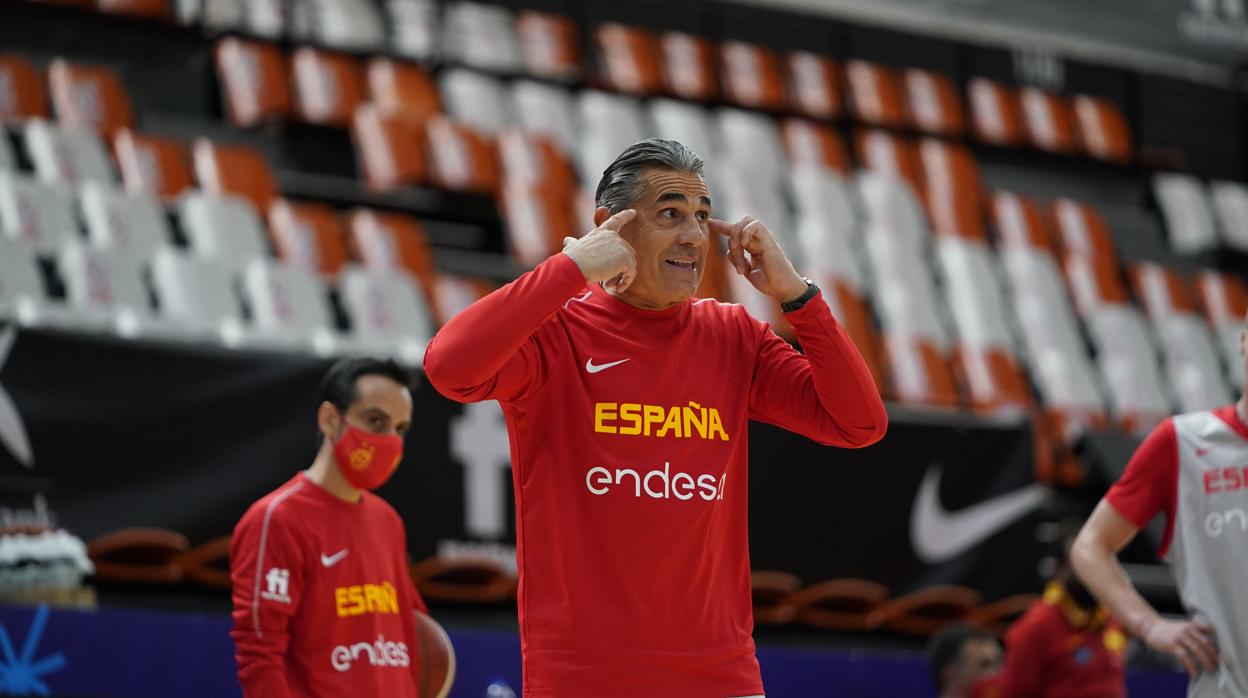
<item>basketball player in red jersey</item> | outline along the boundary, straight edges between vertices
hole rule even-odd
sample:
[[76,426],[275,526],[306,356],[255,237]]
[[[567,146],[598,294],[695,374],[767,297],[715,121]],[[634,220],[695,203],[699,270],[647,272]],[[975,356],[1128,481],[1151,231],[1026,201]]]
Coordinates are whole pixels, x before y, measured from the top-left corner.
[[[630,146],[604,173],[596,193],[595,228],[520,278],[471,306],[445,325],[426,350],[425,371],[437,390],[458,401],[499,400],[508,420],[517,506],[517,551],[520,574],[519,605],[525,697],[532,698],[733,698],[764,693],[754,647],[747,531],[747,422],[752,419],[786,428],[828,445],[863,448],[883,438],[888,417],[867,367],[813,283],[799,276],[765,223],[748,217],[734,223],[714,220],[700,157],[675,141],[653,139]],[[806,354],[799,353],[738,305],[693,298],[712,247],[711,232],[726,236],[731,266],[781,305]],[[765,462],[755,476],[784,477],[777,462]]]
[[249,698],[378,696],[416,698],[416,684],[411,667],[418,649],[413,609],[426,610],[408,574],[405,531],[397,512],[370,491],[382,485],[397,468],[412,413],[408,374],[393,362],[353,357],[336,362],[324,376],[316,418],[324,439],[311,467],[255,503],[237,524],[231,543],[234,619],[233,635],[243,694]]

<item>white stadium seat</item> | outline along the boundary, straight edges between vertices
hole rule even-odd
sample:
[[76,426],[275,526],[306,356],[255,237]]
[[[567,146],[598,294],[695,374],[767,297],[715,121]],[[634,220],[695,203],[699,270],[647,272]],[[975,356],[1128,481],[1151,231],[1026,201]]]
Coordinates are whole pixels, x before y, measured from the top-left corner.
[[571,96],[565,88],[529,80],[520,79],[511,84],[511,106],[517,118],[518,125],[526,129],[546,134],[555,140],[566,153],[575,152],[578,142],[576,120]]
[[198,192],[185,194],[178,202],[179,218],[191,247],[197,254],[224,262],[238,269],[251,260],[269,255],[263,226],[255,211],[246,199],[230,196],[220,196]]
[[718,142],[722,144],[725,158],[724,166],[747,169],[773,179],[783,176],[787,165],[787,160],[775,119],[763,114],[732,108],[715,109],[714,119],[717,127]]
[[397,54],[405,57],[417,59],[431,59],[438,49],[440,36],[438,18],[439,9],[434,0],[386,0],[385,5],[389,25],[391,29],[391,48]]
[[441,73],[438,79],[440,95],[446,112],[454,119],[470,126],[485,134],[492,135],[512,122],[502,82],[495,77],[465,69],[451,69]]
[[341,271],[340,290],[345,310],[351,319],[354,336],[361,345],[388,353],[408,364],[419,365],[423,360],[423,354],[434,329],[430,309],[411,276],[400,270],[383,273],[367,270],[357,265],[350,265]]
[[152,280],[163,317],[181,326],[188,335],[208,336],[216,335],[224,341],[229,341],[231,332],[236,334],[241,332],[240,306],[231,271],[221,262],[194,255],[165,245],[157,250],[152,261]]
[[251,311],[257,339],[296,349],[312,348],[319,354],[326,355],[342,348],[341,338],[332,330],[332,323],[326,288],[315,274],[274,260],[257,258],[251,260],[243,270],[242,285],[243,293]]
[[65,241],[78,237],[78,226],[74,215],[72,193],[66,188],[57,185],[43,184],[33,179],[16,173],[0,172],[0,228],[6,236],[32,246],[41,253],[54,254]]
[[687,146],[700,155],[707,164],[706,170],[714,169],[711,162],[718,150],[714,144],[709,116],[705,108],[688,102],[662,98],[656,98],[649,101],[648,108],[650,118],[655,128],[653,134],[658,137],[675,140]]
[[17,161],[12,151],[7,131],[2,127],[0,127],[0,171],[17,169]]
[[460,63],[473,67],[501,71],[516,71],[521,67],[520,52],[514,28],[514,18],[511,10],[501,6],[474,2],[457,2],[447,5],[444,12],[443,37],[443,50],[446,55]]
[[624,149],[646,137],[647,133],[638,100],[632,98],[593,90],[587,90],[580,93],[578,106],[581,128],[581,136],[579,146],[571,152],[576,157],[581,182],[586,188],[594,190],[602,173]]
[[78,240],[70,240],[62,247],[58,259],[58,265],[65,284],[69,314],[64,318],[67,323],[77,329],[112,331],[127,337],[137,336],[151,329],[152,319],[151,305],[142,277],[142,261],[125,251],[98,249]]
[[39,311],[46,301],[34,250],[25,244],[0,236],[0,319],[9,320],[15,319],[24,324],[33,324],[38,322]]
[[96,134],[85,130],[61,127],[42,119],[31,119],[25,123],[24,130],[25,147],[40,179],[46,182],[75,185],[86,181],[96,181],[110,184],[115,181],[115,176],[107,150]]
[[99,247],[129,249],[133,254],[145,259],[150,257],[157,249],[170,241],[170,234],[163,209],[155,199],[140,195],[130,195],[94,182],[87,182],[80,187],[79,197],[89,239]]
[[1248,186],[1241,182],[1215,180],[1208,183],[1213,205],[1224,240],[1230,248],[1240,251],[1248,251]]
[[1187,254],[1212,250],[1218,248],[1218,236],[1207,191],[1203,183],[1194,176],[1176,173],[1157,173],[1153,179],[1154,193],[1162,210],[1171,248],[1177,252]]

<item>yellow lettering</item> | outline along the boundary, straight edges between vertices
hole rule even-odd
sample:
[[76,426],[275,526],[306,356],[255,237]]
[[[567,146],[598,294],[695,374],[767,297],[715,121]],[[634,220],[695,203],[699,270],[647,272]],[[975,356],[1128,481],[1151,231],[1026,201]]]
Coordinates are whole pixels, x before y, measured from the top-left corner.
[[708,436],[713,439],[717,431],[722,441],[727,441],[730,439],[724,430],[717,409],[710,407],[709,413]]
[[358,584],[347,588],[347,596],[351,604],[348,608],[348,615],[362,615],[367,611],[362,589]]
[[644,435],[651,436],[651,428],[652,424],[661,424],[664,417],[664,411],[662,407],[653,405],[644,405]]
[[397,592],[394,586],[387,581],[382,584],[381,591],[381,598],[384,603],[382,610],[383,613],[398,614],[398,609]]
[[684,422],[684,432],[686,436],[692,437],[695,428],[700,438],[706,438],[706,432],[705,409],[701,408],[699,404],[691,401],[686,407],[682,408],[682,414]]
[[340,618],[349,615],[347,608],[347,598],[346,593],[347,589],[344,587],[339,587],[335,589],[335,597],[337,614]]
[[619,433],[625,435],[637,435],[641,433],[641,419],[640,414],[642,405],[634,403],[625,403],[620,405],[619,416],[620,421],[631,424],[633,426],[620,426]]
[[381,609],[380,588],[373,584],[364,584],[365,603],[367,612],[372,613],[378,612]]
[[607,420],[613,422],[616,418],[616,403],[595,403],[595,431],[602,433],[616,433],[617,430],[615,426],[604,424]]
[[681,411],[679,407],[673,407],[668,411],[666,419],[656,435],[663,438],[671,430],[673,437],[683,437],[685,435],[681,427]]

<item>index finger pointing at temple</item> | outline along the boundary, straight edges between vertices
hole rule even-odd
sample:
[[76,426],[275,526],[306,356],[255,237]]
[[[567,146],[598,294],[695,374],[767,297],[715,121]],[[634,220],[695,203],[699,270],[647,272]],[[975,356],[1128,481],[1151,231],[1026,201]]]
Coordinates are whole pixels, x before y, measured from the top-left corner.
[[598,228],[607,229],[617,232],[637,215],[635,209],[625,209],[613,215],[602,223]]

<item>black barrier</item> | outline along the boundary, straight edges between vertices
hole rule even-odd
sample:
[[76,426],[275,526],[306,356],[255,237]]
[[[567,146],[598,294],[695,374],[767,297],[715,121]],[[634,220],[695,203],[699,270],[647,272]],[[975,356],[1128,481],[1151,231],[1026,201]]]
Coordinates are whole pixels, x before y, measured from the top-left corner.
[[[316,389],[327,361],[306,357],[118,341],[87,336],[0,328],[0,348],[12,342],[0,361],[0,483],[8,507],[30,506],[34,494],[42,493],[61,524],[87,541],[124,527],[161,527],[185,534],[193,547],[228,534],[249,504],[310,464],[319,438],[314,425]],[[792,572],[808,584],[839,576],[879,581],[895,594],[938,583],[966,584],[991,598],[1038,589],[1034,513],[1045,493],[1032,484],[1030,431],[1020,423],[994,423],[951,414],[917,414],[894,409],[889,433],[881,443],[864,450],[830,449],[770,426],[753,423],[750,433],[751,546],[754,568]],[[462,406],[443,398],[418,376],[413,424],[402,466],[380,493],[404,516],[413,558],[466,550],[488,553],[513,564],[514,516],[505,424],[495,403]]]

